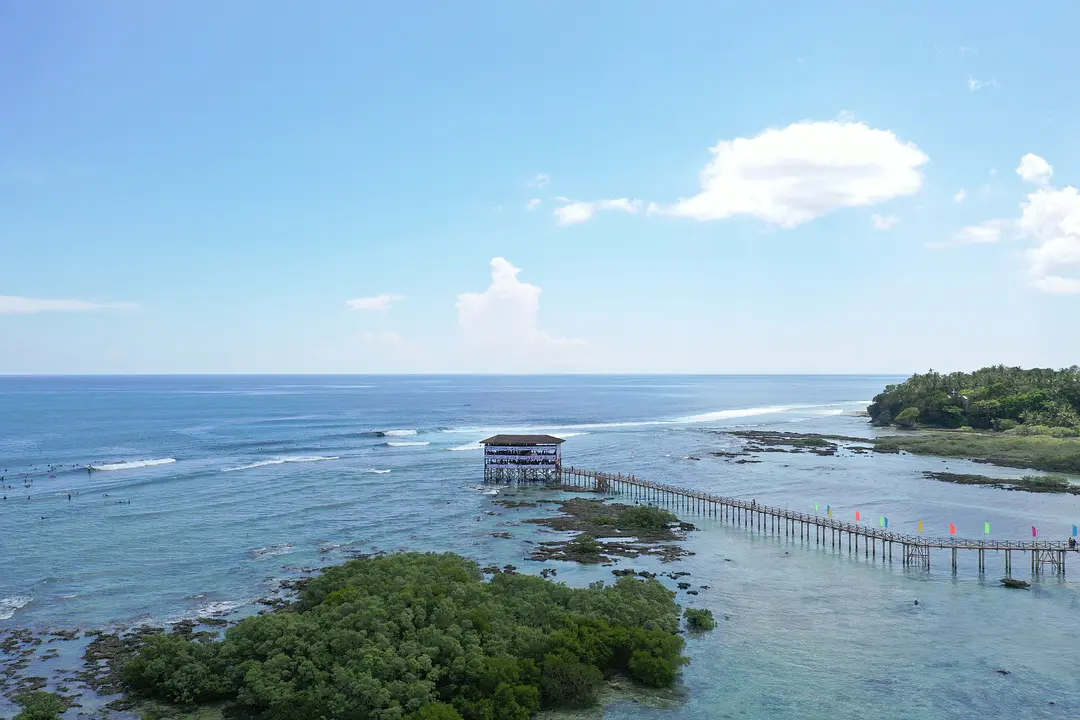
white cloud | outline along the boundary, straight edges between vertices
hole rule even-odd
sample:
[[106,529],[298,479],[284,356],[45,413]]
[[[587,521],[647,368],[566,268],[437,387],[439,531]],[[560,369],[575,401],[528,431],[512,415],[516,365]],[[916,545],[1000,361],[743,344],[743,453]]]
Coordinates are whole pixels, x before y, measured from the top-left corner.
[[533,198],[528,201],[526,205],[526,210],[531,211],[538,207],[543,201],[539,198]]
[[110,310],[129,310],[139,308],[135,303],[97,303],[80,300],[60,300],[36,299],[13,296],[0,296],[0,315],[28,315],[49,312],[90,312]]
[[539,299],[542,288],[519,281],[520,270],[500,256],[491,260],[491,284],[484,292],[464,292],[457,297],[458,326],[466,338],[475,346],[503,351],[513,354],[526,354],[540,349],[588,344],[582,341],[552,337],[538,328]]
[[619,211],[631,214],[635,214],[640,211],[643,203],[639,200],[633,200],[625,198],[582,201],[569,203],[555,209],[554,213],[560,225],[570,225],[587,221],[600,211]]
[[1017,174],[1024,180],[1042,186],[1048,184],[1053,174],[1053,167],[1043,158],[1032,153],[1028,153],[1022,157],[1019,165],[1016,170]]
[[717,220],[739,215],[749,215],[784,228],[793,228],[841,208],[872,205],[895,197],[913,194],[922,187],[921,167],[929,158],[913,144],[903,142],[891,131],[874,129],[861,122],[814,122],[804,121],[779,129],[769,129],[754,137],[723,141],[710,149],[715,158],[700,172],[701,193],[668,206],[651,206],[651,211],[703,220]]
[[540,189],[544,189],[550,184],[551,180],[550,176],[545,173],[538,173],[529,185]]
[[949,242],[926,243],[927,248],[939,249],[952,246],[995,244],[1002,240],[1005,232],[1015,226],[1014,221],[1002,219],[995,219],[962,228],[954,233]]
[[892,216],[884,216],[877,214],[873,214],[871,217],[874,229],[880,231],[884,231],[889,230],[899,222],[899,218]]
[[855,120],[855,116],[854,113],[843,108],[837,115],[837,119],[842,122],[851,122]]
[[999,86],[995,78],[988,81],[981,81],[969,75],[968,82],[969,91],[975,92],[984,88],[996,88]]
[[358,298],[346,301],[347,306],[352,310],[365,311],[387,311],[392,307],[393,303],[402,301],[406,298],[400,295],[390,294],[382,294],[377,296],[362,298]]
[[1025,180],[1037,183],[1037,187],[1020,206],[1020,217],[1017,221],[997,220],[961,230],[955,239],[966,239],[970,242],[996,242],[1001,239],[1001,231],[1007,227],[1012,227],[1034,244],[1026,253],[1029,278],[1033,286],[1043,292],[1054,294],[1080,293],[1080,262],[1080,192],[1073,186],[1055,188],[1049,185],[1053,170],[1051,165],[1039,156],[1027,154],[1021,160],[1017,173]]
[[969,46],[965,46],[961,45],[958,49],[961,54],[974,54],[978,53],[977,47]]
[[1043,292],[1050,294],[1080,294],[1080,279],[1068,278],[1057,276],[1047,276],[1034,281],[1034,285]]
[[966,198],[966,190],[962,188],[953,196],[952,200],[954,204],[959,204],[964,202]]

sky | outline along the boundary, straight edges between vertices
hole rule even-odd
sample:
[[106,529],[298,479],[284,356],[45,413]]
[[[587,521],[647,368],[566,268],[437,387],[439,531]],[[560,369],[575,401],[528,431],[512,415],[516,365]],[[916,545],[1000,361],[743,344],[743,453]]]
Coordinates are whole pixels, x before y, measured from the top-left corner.
[[517,2],[165,2],[0,2],[0,373],[386,373],[390,372],[869,373],[969,370],[989,364],[1059,367],[1080,363],[1080,194],[1079,3],[1053,0],[1023,7],[1007,2],[684,2],[528,0]]

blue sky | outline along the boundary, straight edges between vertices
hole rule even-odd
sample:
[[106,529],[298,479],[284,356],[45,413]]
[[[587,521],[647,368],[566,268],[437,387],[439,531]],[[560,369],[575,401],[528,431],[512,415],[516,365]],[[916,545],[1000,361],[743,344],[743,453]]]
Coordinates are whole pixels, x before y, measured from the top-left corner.
[[231,3],[105,2],[2,3],[0,17],[0,372],[897,372],[968,369],[991,363],[1064,366],[1080,358],[1080,99],[1078,92],[1080,4],[1061,0],[1022,10],[1010,3],[691,2]]

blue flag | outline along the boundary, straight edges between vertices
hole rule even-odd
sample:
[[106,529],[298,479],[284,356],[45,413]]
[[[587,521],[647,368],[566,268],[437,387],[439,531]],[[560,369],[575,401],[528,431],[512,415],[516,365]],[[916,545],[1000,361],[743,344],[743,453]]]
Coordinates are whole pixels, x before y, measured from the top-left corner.
[[1077,537],[1078,535],[1078,530],[1080,530],[1077,525],[1073,525],[1072,529],[1072,533],[1073,537]]

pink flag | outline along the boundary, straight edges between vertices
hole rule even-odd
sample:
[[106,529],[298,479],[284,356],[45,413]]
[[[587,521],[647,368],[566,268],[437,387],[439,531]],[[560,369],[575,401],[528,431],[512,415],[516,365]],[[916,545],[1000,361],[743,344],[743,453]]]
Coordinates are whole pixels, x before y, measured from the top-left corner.
[[955,524],[949,523],[949,528],[950,534],[956,534],[956,528]]
[[1038,531],[1036,526],[1032,526],[1032,537],[1037,537],[1038,535]]
[[855,514],[857,522],[861,520],[861,512],[857,510]]

